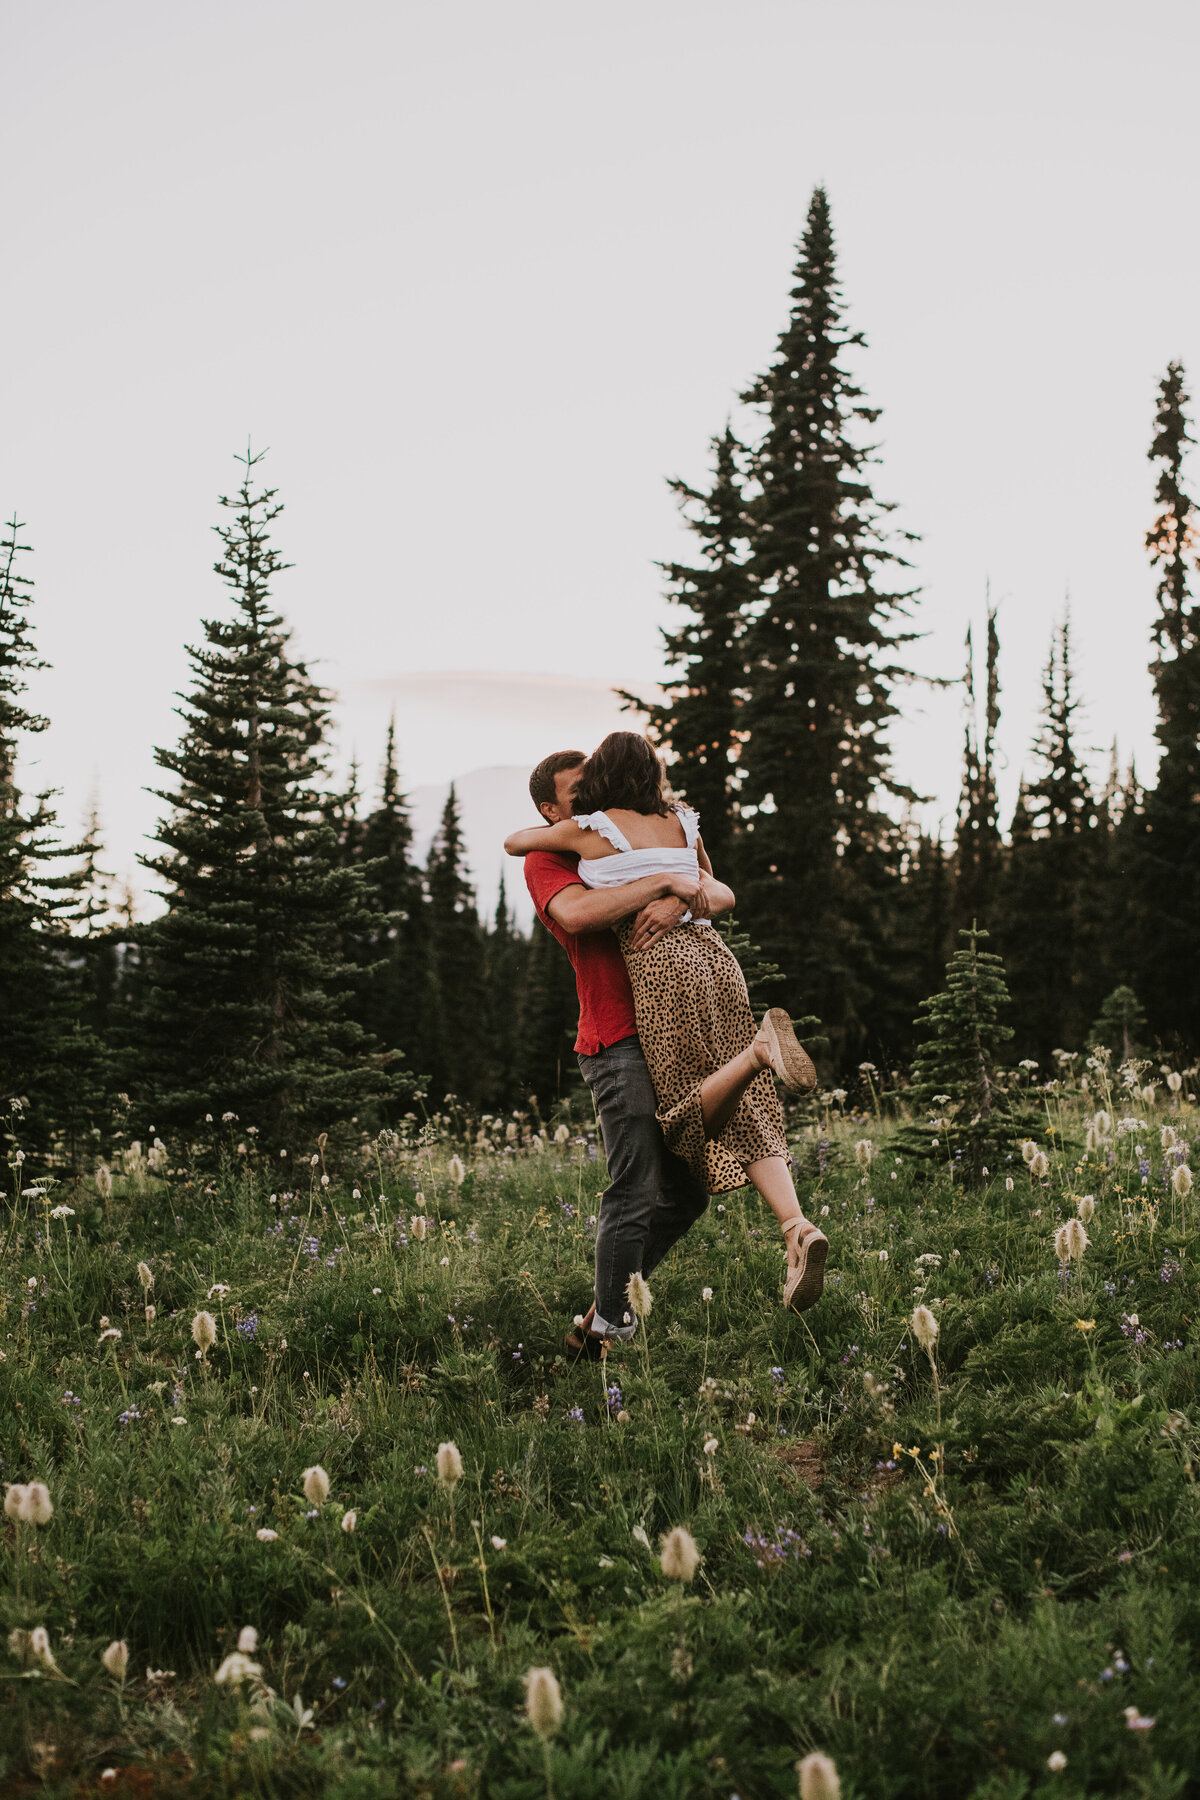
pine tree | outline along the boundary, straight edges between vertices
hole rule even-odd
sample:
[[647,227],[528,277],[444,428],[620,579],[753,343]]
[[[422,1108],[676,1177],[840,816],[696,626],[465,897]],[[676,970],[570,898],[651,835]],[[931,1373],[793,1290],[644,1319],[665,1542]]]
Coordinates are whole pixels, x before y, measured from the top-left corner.
[[700,813],[703,840],[714,869],[725,876],[734,870],[740,720],[745,698],[744,637],[754,591],[746,570],[747,532],[739,460],[743,454],[728,424],[722,436],[713,440],[714,477],[707,494],[676,479],[669,484],[701,546],[699,564],[665,563],[669,600],[689,615],[684,623],[662,633],[665,663],[679,674],[664,687],[662,700],[648,703],[623,696],[649,715],[649,730],[668,755],[673,789]]
[[1119,1065],[1139,1056],[1144,1052],[1145,1017],[1136,993],[1127,985],[1119,985],[1105,998],[1099,1014],[1088,1034],[1087,1041],[1090,1046],[1103,1046],[1113,1053]]
[[1191,584],[1200,562],[1200,515],[1184,484],[1183,460],[1193,440],[1188,429],[1188,396],[1182,364],[1172,361],[1160,386],[1154,438],[1148,455],[1158,468],[1156,497],[1160,510],[1146,539],[1152,563],[1159,571],[1153,676],[1158,708],[1157,737],[1162,751],[1154,786],[1146,795],[1139,829],[1133,834],[1142,916],[1142,967],[1140,983],[1153,1029],[1162,1037],[1189,1048],[1200,1042],[1200,984],[1190,978],[1200,937],[1200,609]]
[[45,732],[50,722],[25,704],[29,675],[48,666],[36,653],[31,617],[32,579],[19,572],[18,557],[30,548],[19,540],[24,526],[14,516],[0,539],[0,1115],[8,1115],[19,1102],[21,1146],[46,1155],[57,1135],[65,1160],[74,1161],[88,1112],[98,1097],[99,1046],[81,1018],[82,987],[78,958],[71,946],[70,929],[81,917],[79,872],[66,866],[79,850],[58,840],[49,792],[27,797],[18,784],[18,760],[23,739]]
[[960,924],[966,920],[993,921],[998,898],[997,887],[1003,857],[995,766],[995,743],[999,720],[998,639],[995,608],[989,604],[987,616],[986,685],[983,728],[980,734],[976,712],[972,634],[968,627],[965,685],[968,705],[965,735],[964,770],[955,847],[954,889],[955,909]]
[[187,651],[194,681],[180,711],[185,730],[177,750],[157,749],[156,760],[179,784],[160,796],[172,809],[157,831],[160,854],[144,860],[164,883],[167,911],[139,934],[148,965],[144,1010],[137,1022],[139,1096],[158,1126],[190,1128],[207,1114],[236,1113],[243,1129],[253,1124],[273,1142],[334,1125],[366,1102],[395,1090],[360,1026],[347,1016],[348,969],[342,939],[365,928],[367,912],[362,871],[338,865],[338,848],[323,787],[329,701],[290,651],[290,634],[271,602],[272,584],[286,565],[270,541],[270,526],[282,509],[273,490],[256,488],[258,456],[247,452],[239,492],[219,500],[230,517],[216,528],[223,550],[214,567],[231,592],[233,619],[204,621],[204,645]]
[[525,983],[530,941],[518,932],[507,902],[505,879],[502,871],[496,909],[490,931],[486,934],[484,952],[485,1008],[482,1023],[486,1058],[481,1097],[483,1104],[493,1108],[509,1108],[524,1099],[517,1073],[519,1038],[519,999]]
[[576,986],[571,964],[550,932],[537,921],[528,944],[525,974],[519,1002],[516,1060],[519,1101],[532,1097],[543,1114],[580,1082],[572,1047],[577,1034],[579,1011]]
[[481,1032],[486,991],[484,941],[473,889],[466,870],[463,838],[455,787],[451,784],[437,833],[431,846],[426,868],[431,962],[440,1003],[431,1050],[432,1093],[436,1096],[452,1094],[461,1102],[478,1105],[484,1088],[487,1058]]
[[1000,1015],[1010,1003],[1002,958],[979,948],[988,933],[972,927],[958,934],[967,941],[949,958],[943,991],[922,1002],[918,1025],[930,1033],[913,1062],[912,1099],[931,1113],[927,1124],[907,1126],[900,1136],[901,1145],[910,1153],[949,1163],[973,1186],[983,1181],[986,1167],[994,1173],[1028,1128],[997,1068],[997,1051],[1014,1035]]
[[370,973],[360,983],[352,1013],[381,1044],[402,1054],[406,1070],[424,1082],[430,1065],[430,1043],[436,1036],[435,992],[431,976],[428,907],[421,871],[412,860],[413,831],[407,800],[401,788],[396,751],[395,719],[389,723],[378,801],[363,823],[356,846],[367,883],[371,922],[355,945],[355,960]]
[[865,341],[844,327],[827,197],[820,187],[813,194],[792,292],[793,308],[774,363],[743,398],[765,415],[765,434],[749,455],[750,492],[745,509],[751,547],[745,578],[753,584],[757,607],[745,637],[747,699],[742,711],[739,886],[750,930],[789,977],[788,1004],[797,1011],[801,994],[820,1012],[842,1057],[852,1054],[870,1028],[887,897],[898,874],[897,829],[880,807],[888,794],[915,798],[894,781],[885,737],[897,709],[893,690],[907,673],[896,662],[897,647],[912,634],[898,632],[897,619],[912,596],[889,578],[906,565],[866,476],[873,454],[862,442],[862,429],[879,418],[847,371],[844,355]]
[[1022,782],[1004,890],[1000,935],[1019,1022],[1018,1050],[1047,1067],[1054,1048],[1079,1046],[1105,988],[1104,945],[1093,900],[1103,864],[1098,810],[1077,740],[1078,701],[1071,658],[1069,619],[1065,616],[1054,632],[1043,681],[1043,714],[1033,751],[1038,765],[1034,780]]

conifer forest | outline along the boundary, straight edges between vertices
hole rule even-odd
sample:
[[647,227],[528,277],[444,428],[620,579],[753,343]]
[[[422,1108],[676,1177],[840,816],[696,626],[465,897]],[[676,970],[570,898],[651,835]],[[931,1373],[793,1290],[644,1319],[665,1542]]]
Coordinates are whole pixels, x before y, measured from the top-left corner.
[[664,688],[623,697],[657,746],[737,907],[722,929],[744,968],[754,1010],[785,1006],[818,1066],[818,1088],[784,1104],[796,1192],[830,1239],[825,1296],[801,1317],[780,1307],[781,1244],[752,1189],[722,1194],[633,1296],[638,1331],[596,1364],[563,1355],[563,1333],[589,1304],[606,1150],[572,1051],[579,1011],[571,965],[545,928],[519,929],[508,897],[480,918],[453,785],[428,857],[419,859],[394,725],[371,765],[334,779],[333,698],[297,654],[287,620],[288,499],[253,448],[214,505],[212,605],[191,636],[175,741],[154,747],[160,820],[144,866],[158,909],[140,918],[109,875],[99,823],[73,835],[23,773],[48,720],[28,704],[40,654],[36,543],[12,494],[0,546],[0,1478],[4,1482],[0,1783],[4,1794],[562,1800],[881,1800],[1200,1795],[1200,1270],[1190,1155],[1200,1129],[1200,507],[1188,482],[1194,418],[1187,370],[1172,360],[1146,398],[1145,578],[1157,607],[1146,657],[1157,710],[1158,765],[1092,777],[1068,614],[1048,624],[1039,726],[1010,816],[999,799],[1000,613],[964,642],[961,791],[952,835],[932,835],[892,756],[921,621],[918,542],[895,524],[854,307],[839,274],[829,197],[813,190],[777,341],[738,403],[754,430],[716,429],[706,483],[674,483],[691,554],[665,564]]

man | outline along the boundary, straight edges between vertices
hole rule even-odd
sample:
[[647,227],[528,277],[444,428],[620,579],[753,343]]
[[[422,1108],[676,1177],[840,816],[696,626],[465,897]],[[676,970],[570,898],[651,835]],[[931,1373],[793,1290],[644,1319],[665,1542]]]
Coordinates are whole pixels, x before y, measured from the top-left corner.
[[[628,1320],[627,1284],[634,1271],[648,1275],[706,1208],[709,1196],[685,1163],[668,1150],[655,1115],[657,1098],[638,1040],[632,995],[623,955],[610,927],[636,912],[633,949],[644,949],[676,925],[688,907],[700,916],[716,916],[732,909],[735,897],[725,885],[702,873],[699,893],[682,896],[678,877],[650,876],[614,889],[588,889],[579,879],[576,857],[537,850],[524,858],[525,878],[539,918],[563,946],[575,970],[580,1009],[576,1049],[581,1072],[593,1096],[599,1118],[610,1181],[600,1209],[595,1255],[595,1299],[581,1326],[564,1341],[574,1355],[599,1359],[608,1340],[628,1340],[635,1327]],[[535,808],[551,824],[573,816],[573,795],[585,757],[580,751],[563,751],[544,758],[531,773],[529,788]]]

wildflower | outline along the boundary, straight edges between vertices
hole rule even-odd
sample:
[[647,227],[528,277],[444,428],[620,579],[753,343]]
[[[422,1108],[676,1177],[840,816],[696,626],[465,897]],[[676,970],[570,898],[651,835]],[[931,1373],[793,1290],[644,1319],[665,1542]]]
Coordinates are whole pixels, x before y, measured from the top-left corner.
[[28,1646],[30,1653],[47,1669],[54,1670],[57,1666],[52,1653],[48,1631],[44,1626],[37,1626],[29,1635]]
[[1005,1182],[1005,1187],[1007,1192],[1012,1192],[1014,1188],[1014,1181],[1012,1176],[1007,1176]]
[[64,1219],[74,1215],[75,1209],[65,1203],[61,1203],[51,1210],[50,1217],[56,1219]]
[[256,1680],[262,1677],[262,1667],[240,1651],[235,1651],[224,1659],[216,1671],[213,1678],[217,1684],[228,1684],[239,1685],[248,1680]]
[[118,1328],[108,1326],[102,1331],[97,1343],[98,1348],[107,1342],[115,1342],[121,1339],[122,1333]]
[[145,1320],[147,1324],[152,1324],[156,1318],[156,1307],[152,1304],[147,1304],[144,1309]]
[[1193,1178],[1190,1168],[1185,1164],[1180,1163],[1174,1170],[1171,1179],[1171,1183],[1174,1194],[1179,1198],[1185,1198],[1190,1194],[1193,1184]]
[[1031,1163],[1037,1151],[1037,1147],[1033,1140],[1029,1139],[1024,1139],[1020,1141],[1020,1148],[1023,1159],[1027,1165]]
[[674,1528],[661,1539],[661,1566],[663,1574],[669,1579],[687,1583],[693,1579],[700,1561],[699,1549],[689,1531],[685,1527],[679,1526]]
[[1075,1328],[1083,1332],[1086,1332],[1095,1329],[1096,1323],[1095,1319],[1084,1320],[1078,1318],[1075,1322]]
[[627,1285],[627,1295],[631,1309],[637,1319],[644,1320],[649,1316],[653,1304],[651,1292],[644,1278],[639,1271],[633,1271]]
[[35,1481],[27,1485],[20,1505],[19,1518],[40,1527],[49,1522],[54,1510],[48,1488],[43,1482]]
[[21,1508],[26,1499],[28,1490],[26,1484],[9,1484],[6,1490],[4,1502],[4,1512],[7,1517],[15,1520],[21,1518]]
[[453,1440],[439,1444],[436,1457],[436,1470],[438,1483],[452,1492],[463,1475],[463,1462],[459,1451]]
[[1047,1759],[1047,1767],[1054,1772],[1059,1772],[1067,1767],[1067,1758],[1061,1750],[1054,1750]]
[[857,1141],[854,1146],[855,1162],[860,1169],[867,1170],[875,1154],[875,1147],[871,1139],[863,1139]]
[[345,1533],[350,1534],[355,1531],[357,1523],[357,1514],[355,1509],[349,1509],[343,1515],[341,1522],[341,1530]]
[[912,1328],[918,1342],[927,1355],[931,1355],[939,1333],[939,1325],[932,1311],[924,1305],[917,1305],[912,1316]]
[[104,1668],[117,1682],[124,1682],[128,1668],[129,1656],[128,1644],[123,1640],[113,1640],[102,1653],[101,1660]]
[[560,1146],[564,1145],[569,1141],[570,1135],[570,1131],[568,1126],[564,1124],[560,1124],[556,1129],[554,1135],[555,1142]]
[[1179,1093],[1182,1087],[1182,1076],[1176,1071],[1171,1071],[1166,1074],[1166,1083],[1170,1092],[1175,1094]]
[[1131,1730],[1148,1730],[1153,1728],[1156,1722],[1155,1718],[1140,1714],[1136,1706],[1130,1706],[1123,1709],[1127,1727]]
[[529,1670],[525,1678],[526,1696],[525,1704],[527,1717],[535,1732],[545,1741],[556,1733],[562,1721],[563,1703],[560,1686],[552,1670],[541,1667]]
[[426,1219],[421,1215],[414,1215],[411,1221],[411,1234],[416,1241],[421,1242],[425,1240],[427,1229]]
[[1068,1220],[1062,1230],[1064,1234],[1067,1257],[1073,1261],[1081,1260],[1090,1241],[1081,1218],[1073,1218]]
[[1105,1111],[1096,1111],[1092,1121],[1093,1129],[1099,1138],[1108,1137],[1112,1127],[1111,1116]]
[[267,1543],[272,1543],[278,1540],[279,1533],[271,1528],[261,1527],[256,1530],[256,1537],[260,1542]]
[[707,1286],[702,1289],[702,1301],[706,1304],[711,1302],[713,1298],[713,1289]]
[[493,1547],[497,1552],[502,1551],[507,1547],[507,1539],[497,1535],[492,1535],[490,1541]]
[[1093,1196],[1085,1195],[1077,1201],[1077,1215],[1085,1224],[1091,1221],[1095,1212],[1095,1201]]
[[303,1491],[310,1504],[318,1507],[323,1506],[329,1497],[330,1483],[328,1475],[320,1465],[315,1465],[303,1471],[302,1476]]
[[258,1646],[258,1635],[255,1627],[248,1625],[242,1627],[239,1633],[236,1647],[239,1652],[248,1655],[253,1655]]
[[1165,1151],[1175,1147],[1177,1140],[1175,1130],[1169,1125],[1164,1125],[1160,1135],[1161,1148]]
[[216,1323],[212,1315],[206,1311],[198,1311],[193,1318],[191,1329],[192,1338],[197,1345],[202,1359],[210,1347],[215,1343],[217,1335]]
[[719,1447],[718,1439],[715,1437],[708,1437],[703,1444],[703,1451],[706,1456],[711,1456],[715,1455]]
[[1031,1176],[1036,1179],[1045,1179],[1049,1172],[1049,1164],[1047,1156],[1041,1151],[1036,1151],[1028,1163]]
[[97,1191],[101,1198],[107,1200],[112,1195],[112,1174],[108,1165],[101,1163],[97,1169],[94,1180]]
[[452,1180],[457,1187],[461,1187],[465,1181],[466,1169],[461,1159],[456,1155],[450,1158],[448,1166],[448,1172]]
[[808,1754],[797,1766],[800,1800],[839,1800],[841,1789],[836,1766],[830,1757],[818,1752]]
[[631,1416],[627,1410],[622,1410],[617,1412],[616,1417],[616,1423],[624,1425],[630,1422]]

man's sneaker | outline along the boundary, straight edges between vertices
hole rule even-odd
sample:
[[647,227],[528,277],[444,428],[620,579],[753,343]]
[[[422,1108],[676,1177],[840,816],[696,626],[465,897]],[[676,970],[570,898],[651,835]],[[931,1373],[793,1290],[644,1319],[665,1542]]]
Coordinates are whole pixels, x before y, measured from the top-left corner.
[[596,1309],[594,1302],[587,1312],[564,1338],[564,1347],[571,1360],[605,1360],[607,1352],[607,1341],[590,1330]]

